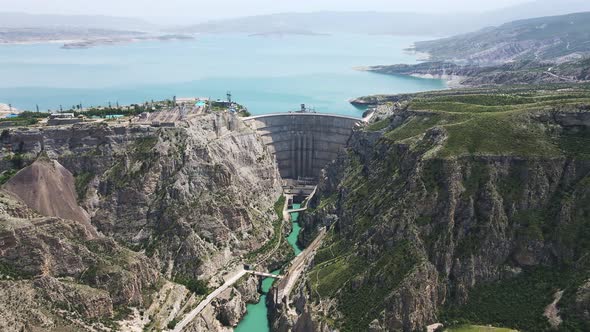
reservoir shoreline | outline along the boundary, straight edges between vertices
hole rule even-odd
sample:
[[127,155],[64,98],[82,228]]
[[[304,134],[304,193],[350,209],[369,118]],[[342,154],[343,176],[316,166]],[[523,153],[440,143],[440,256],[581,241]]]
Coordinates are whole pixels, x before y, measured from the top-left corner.
[[296,110],[303,103],[322,113],[329,113],[360,117],[363,111],[352,106],[348,100],[365,95],[403,93],[445,89],[445,81],[405,77],[392,77],[357,71],[355,67],[386,63],[417,63],[416,56],[403,51],[414,42],[413,37],[349,35],[331,35],[320,38],[302,35],[290,35],[279,38],[256,37],[241,35],[204,35],[195,40],[143,41],[113,45],[99,45],[90,49],[61,49],[59,44],[52,43],[38,44],[0,45],[0,69],[9,80],[0,83],[0,101],[23,110],[35,110],[38,104],[41,111],[65,109],[81,104],[85,107],[115,104],[127,105],[179,97],[209,97],[213,99],[225,99],[226,91],[231,91],[234,99],[244,105],[254,115]]

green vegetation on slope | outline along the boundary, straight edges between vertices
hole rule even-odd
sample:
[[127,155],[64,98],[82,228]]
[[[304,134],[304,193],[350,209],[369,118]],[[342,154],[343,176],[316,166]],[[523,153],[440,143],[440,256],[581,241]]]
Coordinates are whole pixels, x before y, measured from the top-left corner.
[[14,126],[27,126],[37,124],[39,119],[48,117],[48,113],[42,112],[35,112],[26,111],[19,113],[17,117],[11,118],[4,118],[0,119],[0,123],[7,122],[5,123],[10,123]]
[[90,182],[94,177],[94,174],[90,172],[83,172],[75,176],[75,186],[77,195],[77,199],[80,201],[84,199]]
[[[109,170],[108,177],[114,186],[113,190],[117,188],[123,188],[133,183],[142,183],[145,175],[150,168],[155,162],[157,157],[157,153],[154,149],[159,140],[159,136],[147,136],[136,139],[129,150],[130,152],[121,157],[117,163]],[[169,130],[165,132],[160,132],[160,135],[171,134]],[[179,150],[182,147],[183,143],[182,141],[178,143]],[[125,161],[124,157],[129,159],[130,163]],[[127,169],[131,164],[131,168]]]
[[399,141],[424,134],[429,128],[442,127],[448,134],[448,139],[440,153],[441,157],[468,155],[508,155],[556,157],[564,154],[582,157],[590,155],[590,145],[584,144],[586,139],[590,142],[590,133],[583,135],[581,141],[579,132],[553,131],[544,122],[539,120],[539,116],[544,114],[548,116],[556,112],[573,112],[590,108],[590,90],[588,85],[580,85],[568,86],[558,85],[553,87],[549,86],[541,90],[523,89],[513,91],[505,89],[495,93],[482,89],[463,90],[456,92],[448,92],[417,94],[408,104],[408,109],[413,111],[413,116],[402,125],[386,133],[385,137],[395,141]]
[[[452,327],[470,324],[488,324],[528,331],[545,330],[548,326],[543,311],[559,288],[565,291],[559,309],[565,331],[583,331],[588,330],[573,302],[582,279],[571,271],[579,268],[587,279],[588,273],[578,265],[590,248],[590,186],[584,176],[588,169],[589,146],[579,139],[587,136],[583,126],[590,126],[590,87],[586,85],[555,85],[555,86],[457,90],[420,93],[406,98],[396,105],[395,121],[383,120],[367,127],[365,131],[382,131],[381,138],[368,142],[361,132],[347,152],[349,156],[334,166],[339,180],[328,179],[328,187],[337,189],[321,193],[315,208],[308,211],[320,220],[331,214],[339,216],[316,255],[313,268],[307,272],[307,285],[312,302],[319,308],[314,314],[327,316],[317,318],[342,331],[363,331],[374,319],[391,330],[394,324],[412,324],[412,318],[403,317],[406,311],[434,315],[417,324],[425,324],[440,318]],[[434,312],[424,305],[404,302],[407,298],[424,300],[423,295],[437,297]],[[526,265],[549,265],[553,270],[527,269],[515,278],[508,273]],[[434,296],[419,289],[419,284],[437,285],[448,291]],[[564,164],[576,167],[576,175],[558,176]],[[546,200],[536,201],[535,195],[548,195]],[[438,275],[427,276],[435,268]],[[407,291],[411,294],[405,297],[398,295]],[[430,278],[426,283],[419,277]],[[380,136],[371,132],[371,138]]]
[[246,255],[246,260],[252,261],[260,255],[267,253],[274,248],[282,235],[282,230],[281,228],[283,220],[283,210],[285,202],[285,196],[281,195],[274,205],[274,210],[276,214],[276,218],[273,222],[273,233],[272,238],[268,241],[262,246],[256,250]]
[[9,169],[5,171],[4,170],[1,174],[0,172],[0,185],[4,184],[18,172],[16,169]]
[[327,298],[337,298],[339,304],[338,307],[343,315],[342,321],[334,322],[341,331],[364,331],[371,321],[378,317],[389,294],[397,288],[407,275],[419,261],[410,244],[405,242],[400,242],[392,249],[383,253],[376,261],[369,261],[360,257],[342,240],[337,240],[333,233],[327,237],[326,243],[316,256],[316,266],[308,273],[312,291],[312,297],[317,300]]
[[476,325],[463,325],[455,327],[443,330],[446,332],[516,332],[516,330],[514,330],[506,328],[501,328],[488,326]]
[[204,295],[208,294],[211,290],[212,289],[209,289],[207,281],[191,278],[180,278],[180,277],[173,280],[177,283],[184,285],[190,291],[198,295]]
[[[518,276],[496,282],[477,285],[470,293],[467,303],[461,306],[451,306],[443,311],[442,317],[447,325],[460,325],[466,322],[481,324],[490,324],[496,326],[506,326],[520,330],[529,331],[543,331],[551,329],[547,320],[543,315],[545,309],[553,300],[553,296],[558,290],[570,288],[580,284],[584,277],[583,273],[577,273],[571,270],[567,270],[543,268],[534,268],[523,272]],[[559,331],[582,331],[590,326],[581,319],[574,317],[568,317],[561,327]],[[560,316],[567,315],[568,305],[560,302]]]

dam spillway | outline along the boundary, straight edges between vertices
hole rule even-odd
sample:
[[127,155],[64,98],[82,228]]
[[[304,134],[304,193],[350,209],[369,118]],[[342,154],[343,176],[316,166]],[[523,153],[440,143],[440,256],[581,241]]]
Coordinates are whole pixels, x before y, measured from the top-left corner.
[[259,134],[270,151],[275,156],[282,178],[286,179],[317,178],[324,167],[336,158],[339,152],[346,147],[354,128],[360,125],[364,120],[358,118],[329,114],[293,112],[270,114],[250,117],[245,119],[246,123],[250,124]]

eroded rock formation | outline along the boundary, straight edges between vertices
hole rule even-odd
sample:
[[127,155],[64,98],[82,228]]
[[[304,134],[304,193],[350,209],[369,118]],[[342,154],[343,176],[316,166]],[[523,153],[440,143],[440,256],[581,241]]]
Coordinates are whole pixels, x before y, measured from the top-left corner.
[[[272,237],[273,205],[280,194],[280,176],[271,156],[257,134],[234,115],[212,114],[175,128],[160,128],[98,124],[85,124],[46,128],[4,130],[0,138],[3,144],[1,170],[21,170],[6,183],[1,209],[2,249],[0,253],[1,275],[0,300],[5,304],[1,310],[3,330],[12,331],[37,327],[54,331],[62,326],[74,326],[78,329],[165,329],[202,299],[176,282],[191,284],[196,280],[215,286],[226,271],[239,262],[239,257],[260,247]],[[228,296],[217,300],[195,320],[196,326],[210,330],[229,330],[244,314],[245,304],[258,296],[255,278],[228,290]],[[31,301],[29,307],[18,303],[20,296]]]

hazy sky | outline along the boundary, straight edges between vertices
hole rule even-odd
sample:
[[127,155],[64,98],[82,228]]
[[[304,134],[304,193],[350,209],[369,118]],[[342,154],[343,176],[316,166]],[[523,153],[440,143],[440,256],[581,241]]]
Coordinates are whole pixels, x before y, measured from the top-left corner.
[[359,10],[382,11],[442,12],[465,11],[481,11],[500,8],[531,1],[532,0],[205,0],[58,0],[0,0],[0,12],[14,11],[32,13],[75,14],[83,14],[146,17],[187,17],[207,19],[284,12],[301,12],[325,10],[341,10],[346,11]]

